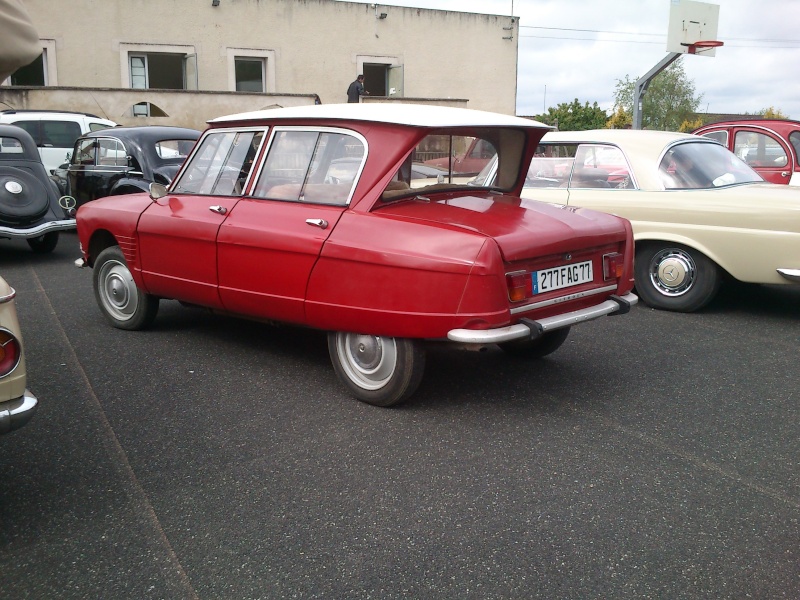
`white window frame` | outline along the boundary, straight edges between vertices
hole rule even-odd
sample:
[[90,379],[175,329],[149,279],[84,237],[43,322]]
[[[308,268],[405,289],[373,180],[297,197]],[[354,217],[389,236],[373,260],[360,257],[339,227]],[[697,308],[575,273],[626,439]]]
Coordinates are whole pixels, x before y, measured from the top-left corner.
[[174,45],[152,44],[142,44],[120,43],[119,46],[120,70],[121,76],[120,87],[124,89],[131,89],[130,62],[130,54],[164,53],[188,55],[197,54],[195,45]]
[[236,91],[236,85],[235,62],[236,58],[259,58],[263,60],[264,64],[264,93],[274,93],[276,89],[276,51],[272,50],[240,48],[231,47],[226,48],[228,75],[228,91]]

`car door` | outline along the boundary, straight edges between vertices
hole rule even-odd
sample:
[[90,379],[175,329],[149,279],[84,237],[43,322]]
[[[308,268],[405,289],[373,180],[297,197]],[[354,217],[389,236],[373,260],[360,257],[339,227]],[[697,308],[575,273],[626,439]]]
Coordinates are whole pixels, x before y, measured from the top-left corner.
[[732,145],[731,150],[767,181],[779,184],[788,184],[792,174],[792,153],[785,141],[773,132],[765,128],[746,126],[732,127]]
[[[355,133],[331,128],[309,128],[281,127],[275,129],[263,167],[251,193],[239,202],[220,228],[218,240],[219,287],[222,303],[228,311],[301,324],[305,321],[304,303],[308,281],[325,242],[350,200],[366,156],[366,141]],[[339,165],[344,158],[356,159],[359,168],[350,170],[350,179],[344,179]]]
[[148,207],[140,218],[137,230],[143,281],[149,292],[155,295],[219,309],[223,309],[218,290],[217,237],[220,227],[239,201],[242,193],[242,170],[247,177],[254,156],[263,132],[223,130],[205,136],[167,195]]
[[89,201],[109,195],[115,183],[130,172],[127,156],[127,152],[121,141],[115,138],[80,138],[77,143],[67,171],[70,192],[79,206]]

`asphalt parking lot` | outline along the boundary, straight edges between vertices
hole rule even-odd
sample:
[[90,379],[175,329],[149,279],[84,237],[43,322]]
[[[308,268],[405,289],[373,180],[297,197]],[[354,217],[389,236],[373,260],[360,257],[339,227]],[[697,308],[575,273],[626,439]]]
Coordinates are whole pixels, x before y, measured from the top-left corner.
[[67,233],[52,255],[33,255],[24,242],[0,241],[0,272],[15,289],[25,339],[31,387],[42,403],[29,426],[0,438],[0,598],[216,599],[263,598],[495,598],[800,598],[800,314],[800,288],[731,285],[701,314],[673,314],[636,306],[628,316],[607,318],[574,328],[565,346],[549,358],[532,362],[511,360],[499,350],[478,354],[431,347],[425,378],[411,403],[395,409],[379,409],[352,400],[337,381],[328,359],[324,333],[224,318],[164,301],[152,331],[124,333],[107,325],[94,301],[90,270],[76,270],[77,237]]

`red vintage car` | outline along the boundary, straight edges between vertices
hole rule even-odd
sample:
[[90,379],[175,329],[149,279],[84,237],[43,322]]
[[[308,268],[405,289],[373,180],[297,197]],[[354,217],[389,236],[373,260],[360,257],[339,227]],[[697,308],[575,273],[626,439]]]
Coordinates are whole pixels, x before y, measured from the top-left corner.
[[800,186],[800,121],[784,119],[744,119],[712,123],[696,129],[692,133],[714,139],[722,144],[753,168],[763,179],[772,183]]
[[[624,314],[638,300],[633,293],[633,240],[629,221],[600,212],[541,203],[519,198],[527,168],[546,126],[530,120],[478,111],[419,105],[349,104],[276,109],[213,119],[169,188],[153,183],[150,192],[97,200],[80,207],[76,219],[83,257],[76,264],[92,267],[96,298],[103,313],[115,328],[137,330],[152,324],[161,299],[173,299],[248,318],[286,322],[328,331],[329,352],[337,375],[358,399],[384,407],[408,399],[420,382],[425,362],[425,341],[447,341],[476,350],[494,344],[515,355],[540,358],[561,346],[571,326],[605,315]],[[499,173],[490,187],[471,184],[449,172],[426,179],[411,174],[422,148],[444,140],[435,138],[483,138],[499,157]]]

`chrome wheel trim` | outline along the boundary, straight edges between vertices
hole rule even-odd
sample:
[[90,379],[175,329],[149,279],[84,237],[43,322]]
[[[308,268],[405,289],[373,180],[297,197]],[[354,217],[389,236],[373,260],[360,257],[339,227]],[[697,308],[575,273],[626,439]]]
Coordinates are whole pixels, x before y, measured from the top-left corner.
[[138,307],[138,290],[126,265],[118,261],[110,260],[102,265],[99,275],[99,295],[104,309],[114,318],[119,321],[126,321],[132,319]]
[[686,252],[677,248],[666,248],[656,253],[651,260],[649,267],[650,281],[657,291],[666,296],[676,297],[686,294],[693,286],[697,278],[697,267],[692,257]]
[[337,333],[336,346],[342,368],[350,380],[363,389],[373,391],[382,388],[390,381],[396,370],[397,364],[397,346],[393,338],[360,334],[344,333]]

